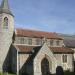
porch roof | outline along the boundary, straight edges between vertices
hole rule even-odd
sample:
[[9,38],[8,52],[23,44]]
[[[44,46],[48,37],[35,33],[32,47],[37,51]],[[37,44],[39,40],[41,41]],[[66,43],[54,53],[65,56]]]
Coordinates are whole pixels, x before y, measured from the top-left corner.
[[[16,48],[18,48],[19,52],[26,53],[34,53],[36,49],[37,50],[39,51],[42,46],[32,46],[20,45],[15,45]],[[52,52],[55,53],[70,53],[71,54],[75,52],[70,48],[64,47],[63,47],[49,47]]]

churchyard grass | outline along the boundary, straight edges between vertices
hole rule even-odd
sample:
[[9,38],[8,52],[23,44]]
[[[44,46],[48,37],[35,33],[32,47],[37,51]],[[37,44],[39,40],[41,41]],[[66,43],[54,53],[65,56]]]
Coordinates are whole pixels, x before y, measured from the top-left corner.
[[15,74],[3,73],[0,72],[0,75],[17,75]]
[[[73,72],[64,72],[64,75],[75,75]],[[57,74],[53,74],[51,75],[55,75]]]
[[[72,72],[64,72],[64,75],[74,75],[74,73]],[[3,73],[0,72],[0,75],[18,75],[16,74],[15,74]],[[53,75],[57,75],[55,74],[50,74]]]

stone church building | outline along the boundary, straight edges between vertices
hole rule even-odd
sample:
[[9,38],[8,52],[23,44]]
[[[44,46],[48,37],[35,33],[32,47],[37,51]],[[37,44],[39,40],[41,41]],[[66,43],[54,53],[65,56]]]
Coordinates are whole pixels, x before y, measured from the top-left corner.
[[[73,63],[74,59],[74,55],[75,45],[74,45],[75,43],[73,43],[75,40],[75,38],[73,42],[71,41],[70,40],[66,41],[64,37],[61,36],[56,33],[52,32],[48,32],[32,30],[26,29],[18,29],[20,28],[14,29],[14,16],[11,11],[9,7],[8,0],[2,0],[2,2],[0,8],[0,72],[4,72],[17,73],[17,74],[20,73],[24,73],[30,75],[45,75],[49,73],[56,73],[56,68],[57,70],[58,66],[61,66],[65,72],[65,70],[73,71],[74,67]],[[70,41],[70,43],[68,42]]]

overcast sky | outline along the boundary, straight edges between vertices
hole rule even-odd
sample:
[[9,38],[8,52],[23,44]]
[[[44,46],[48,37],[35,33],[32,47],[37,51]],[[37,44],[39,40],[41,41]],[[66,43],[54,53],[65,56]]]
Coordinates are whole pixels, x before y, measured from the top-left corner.
[[[14,13],[15,19],[15,28],[19,28],[17,27],[22,28],[33,29],[37,30],[46,31],[52,32],[65,33],[75,34],[75,0],[9,0],[10,7],[12,11],[13,15]],[[2,0],[0,0],[1,3]]]

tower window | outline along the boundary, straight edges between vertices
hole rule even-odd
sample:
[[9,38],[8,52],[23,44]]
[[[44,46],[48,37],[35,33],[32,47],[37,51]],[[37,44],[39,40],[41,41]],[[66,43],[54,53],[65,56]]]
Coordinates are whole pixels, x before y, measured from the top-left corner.
[[8,29],[8,19],[9,18],[5,17],[3,23],[3,29]]

